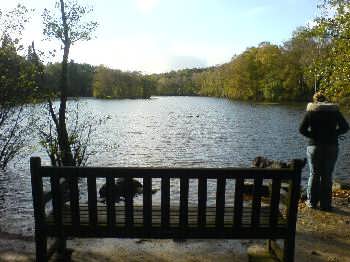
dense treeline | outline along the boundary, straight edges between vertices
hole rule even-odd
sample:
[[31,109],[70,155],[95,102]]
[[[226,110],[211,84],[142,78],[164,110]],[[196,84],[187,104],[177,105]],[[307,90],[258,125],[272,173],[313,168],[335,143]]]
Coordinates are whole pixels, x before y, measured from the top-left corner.
[[[261,43],[257,46],[247,48],[243,53],[233,56],[230,62],[213,67],[202,69],[187,69],[160,74],[144,75],[138,72],[124,72],[102,66],[94,66],[87,64],[79,64],[72,61],[68,64],[68,96],[92,96],[100,98],[147,98],[153,95],[196,95],[226,97],[231,99],[250,100],[291,101],[300,101],[309,99],[315,89],[325,91],[332,100],[341,101],[350,97],[350,2],[344,0],[340,1],[326,0],[321,5],[323,16],[316,19],[313,27],[306,27],[296,30],[290,40],[279,46],[266,42]],[[60,62],[43,66],[43,80],[40,86],[59,95],[60,72],[62,68]],[[17,59],[30,61],[29,56],[25,58],[20,58],[14,49]],[[32,75],[33,68],[29,66],[27,76]],[[19,81],[11,86],[22,85]]]
[[199,77],[200,81],[200,94],[203,95],[215,96],[246,100],[293,101],[305,100],[309,97],[313,89],[313,83],[305,72],[309,69],[303,67],[301,55],[294,47],[291,48],[292,43],[287,43],[282,47],[265,42],[256,47],[249,48],[241,54],[232,58],[231,62],[217,67],[204,73]]
[[[92,96],[92,86],[93,78],[95,71],[95,67],[91,65],[87,64],[80,64],[76,63],[72,60],[68,65],[68,86],[67,95],[71,97],[88,97]],[[58,92],[59,86],[60,76],[62,68],[61,63],[49,63],[45,68],[45,74],[44,87],[53,91]]]
[[[155,94],[154,90],[155,86],[148,76],[144,76],[138,72],[125,72],[108,68],[102,65],[97,67],[87,64],[81,64],[71,61],[68,65],[68,86],[67,95],[71,97],[92,97],[103,98],[148,98],[153,94]],[[55,92],[59,92],[59,83],[61,71],[61,63],[55,63],[53,64],[49,64],[44,68],[45,74],[43,88]]]
[[210,69],[198,69],[196,68],[192,69],[186,69],[175,71],[173,71],[166,73],[149,75],[155,88],[155,95],[170,95],[174,96],[189,95],[187,96],[194,95],[198,95],[200,90],[199,81],[200,81],[199,77],[201,73],[206,71]]
[[110,69],[104,66],[100,66],[96,68],[96,70],[93,79],[92,88],[94,97],[103,98],[149,98],[153,93],[153,86],[150,80],[145,76],[138,72],[124,72],[117,70]]
[[[88,64],[79,64],[71,61],[68,66],[68,96],[107,98],[148,98],[152,95],[196,95],[225,97],[233,99],[254,100],[267,100],[276,101],[287,100],[294,101],[307,99],[314,90],[314,73],[309,68],[313,58],[310,54],[312,48],[308,43],[301,47],[300,33],[298,32],[294,38],[281,47],[265,42],[256,47],[249,48],[241,54],[232,58],[230,62],[219,66],[203,69],[187,69],[165,73],[145,76],[138,72],[124,72],[102,66],[95,67]],[[60,63],[49,64],[45,67],[44,88],[58,93],[61,68]]]

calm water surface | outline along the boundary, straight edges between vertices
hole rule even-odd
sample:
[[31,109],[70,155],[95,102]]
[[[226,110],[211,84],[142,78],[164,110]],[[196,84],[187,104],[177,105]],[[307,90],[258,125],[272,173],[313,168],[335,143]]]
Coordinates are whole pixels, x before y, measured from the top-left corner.
[[[98,153],[90,158],[89,165],[100,166],[143,166],[166,167],[217,167],[250,166],[253,159],[259,155],[278,160],[286,160],[305,157],[306,140],[298,132],[298,127],[304,113],[305,105],[254,104],[239,102],[234,102],[224,99],[197,97],[153,97],[148,100],[109,100],[83,99],[85,115],[96,119],[104,115],[108,115],[109,119],[105,125],[101,127],[92,142],[94,148]],[[33,233],[33,221],[31,193],[28,157],[14,160],[8,172],[4,174],[0,173],[0,231],[29,235]],[[347,133],[345,140],[341,141],[340,152],[335,173],[336,177],[346,179],[350,171],[350,137]],[[43,152],[38,149],[32,154],[43,157],[43,164],[49,164],[48,159]],[[178,183],[172,183],[171,191],[176,194],[178,190]],[[307,177],[307,166],[303,173],[303,184]]]

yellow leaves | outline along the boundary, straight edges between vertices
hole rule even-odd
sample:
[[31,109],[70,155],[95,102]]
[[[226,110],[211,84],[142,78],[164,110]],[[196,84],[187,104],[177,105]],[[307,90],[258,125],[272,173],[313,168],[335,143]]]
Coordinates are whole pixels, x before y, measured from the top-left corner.
[[336,190],[334,191],[333,192],[333,197],[344,198],[349,198],[350,200],[350,190]]

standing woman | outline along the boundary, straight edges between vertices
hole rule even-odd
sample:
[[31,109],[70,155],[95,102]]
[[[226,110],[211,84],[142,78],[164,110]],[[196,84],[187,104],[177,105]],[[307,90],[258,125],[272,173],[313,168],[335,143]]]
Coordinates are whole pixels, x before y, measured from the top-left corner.
[[301,123],[299,130],[302,135],[309,138],[309,144],[307,147],[307,155],[310,173],[307,189],[307,205],[312,208],[316,208],[319,201],[320,203],[320,210],[331,211],[332,189],[332,173],[337,159],[338,151],[338,137],[349,130],[349,126],[336,104],[326,102],[326,98],[322,92],[317,92],[313,97],[313,103],[309,103],[307,106],[306,113]]

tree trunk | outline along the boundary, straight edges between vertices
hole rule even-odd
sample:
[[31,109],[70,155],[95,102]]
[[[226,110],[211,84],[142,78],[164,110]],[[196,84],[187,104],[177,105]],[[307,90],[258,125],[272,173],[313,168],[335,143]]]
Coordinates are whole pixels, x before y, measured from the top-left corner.
[[58,136],[58,140],[62,162],[63,166],[73,166],[75,165],[71,149],[69,142],[69,138],[66,123],[66,114],[67,92],[67,85],[68,87],[67,74],[68,60],[70,45],[70,41],[68,33],[68,27],[64,8],[64,4],[63,0],[60,0],[62,20],[64,29],[64,51],[62,63],[62,67],[60,83],[60,89],[61,93],[60,97],[59,120],[58,131],[57,129]]

